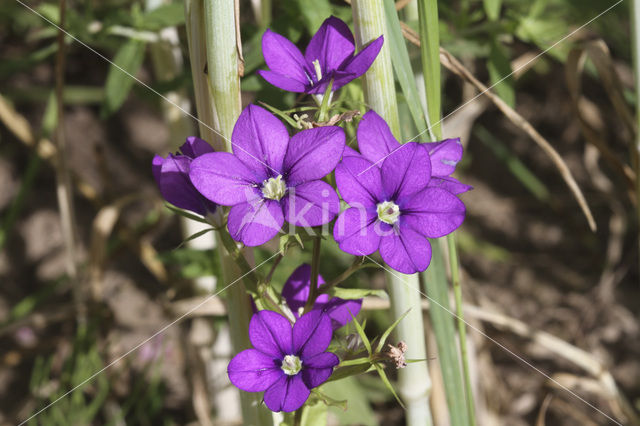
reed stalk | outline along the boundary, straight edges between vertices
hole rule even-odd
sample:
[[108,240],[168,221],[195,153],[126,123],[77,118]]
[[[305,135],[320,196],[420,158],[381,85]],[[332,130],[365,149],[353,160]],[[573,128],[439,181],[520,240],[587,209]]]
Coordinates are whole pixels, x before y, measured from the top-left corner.
[[[209,107],[202,106],[206,112],[210,109],[216,135],[212,139],[216,148],[231,151],[231,137],[234,125],[241,112],[241,98],[239,74],[238,46],[240,42],[237,38],[235,10],[235,0],[204,0],[204,29],[206,57],[206,72],[208,83]],[[228,317],[231,333],[232,345],[235,353],[250,347],[248,327],[252,311],[249,298],[246,293],[244,283],[240,281],[228,289]],[[241,392],[241,404],[244,424],[261,425],[272,425],[272,415],[262,406],[260,394]],[[232,258],[223,250],[219,250],[222,262],[222,276],[225,283],[231,282],[240,274]],[[197,68],[193,72],[205,72],[205,67]],[[202,48],[196,42],[192,46]],[[198,31],[198,36],[202,37],[202,31]],[[223,247],[218,238],[218,246]],[[196,15],[191,19],[197,19]]]
[[[416,359],[425,359],[425,362],[413,363],[398,372],[398,390],[406,406],[406,424],[412,426],[432,425],[432,418],[429,403],[429,397],[431,390],[431,381],[428,369],[421,303],[419,278],[417,274],[411,275],[395,274],[387,273],[387,279],[394,318],[398,318],[410,308],[409,314],[399,323],[396,329],[397,339],[408,344],[407,358]],[[366,104],[386,120],[397,139],[401,139],[393,72],[388,44],[385,42],[375,62],[363,77],[365,100]],[[352,7],[356,41],[359,49],[382,34],[388,39],[385,27],[385,14],[383,0],[352,0]]]

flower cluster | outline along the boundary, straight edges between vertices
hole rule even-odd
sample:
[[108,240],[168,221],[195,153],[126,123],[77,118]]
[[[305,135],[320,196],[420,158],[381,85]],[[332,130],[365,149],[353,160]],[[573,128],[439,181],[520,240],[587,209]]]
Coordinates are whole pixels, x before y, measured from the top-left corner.
[[[296,233],[296,227],[308,228],[333,225],[333,239],[342,251],[357,256],[369,256],[377,251],[388,266],[403,273],[423,271],[430,265],[431,249],[428,239],[447,235],[459,227],[465,218],[465,206],[458,197],[471,188],[451,176],[463,153],[459,139],[448,139],[434,143],[398,142],[385,122],[373,109],[363,116],[357,128],[358,151],[345,145],[345,131],[335,121],[320,123],[291,135],[283,123],[270,111],[253,104],[243,109],[231,134],[232,152],[216,152],[203,140],[191,136],[176,154],[153,158],[153,172],[163,197],[177,207],[192,211],[207,218],[217,209],[232,239],[247,246],[261,246],[279,234],[287,222],[291,232]],[[321,276],[313,277],[311,265],[303,264],[294,271],[284,285],[280,294],[269,298],[254,294],[256,305],[276,309],[256,311],[250,322],[249,335],[253,347],[237,354],[228,365],[228,375],[234,385],[247,392],[264,392],[264,404],[273,411],[295,411],[305,403],[312,389],[325,382],[339,363],[338,357],[327,350],[335,332],[353,319],[361,309],[362,299],[346,300],[311,290],[312,281],[319,287],[326,283]],[[281,89],[318,96],[324,94],[329,86],[335,91],[366,72],[384,44],[381,36],[356,53],[353,36],[347,25],[336,17],[329,17],[312,38],[303,55],[294,44],[279,34],[266,30],[262,40],[263,53],[269,70],[257,71],[265,80]],[[320,104],[318,117],[326,117],[331,99]],[[404,363],[402,350],[395,364]]]

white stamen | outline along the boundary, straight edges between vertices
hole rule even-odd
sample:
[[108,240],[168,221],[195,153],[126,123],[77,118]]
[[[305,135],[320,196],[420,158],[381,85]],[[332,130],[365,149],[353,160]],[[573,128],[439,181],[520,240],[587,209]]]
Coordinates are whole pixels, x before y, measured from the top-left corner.
[[293,355],[286,355],[282,361],[281,368],[285,374],[290,376],[298,374],[302,367],[302,361],[297,356]]
[[378,204],[377,207],[377,211],[379,220],[388,224],[392,225],[396,223],[400,215],[400,210],[398,205],[391,201],[385,201]]
[[322,75],[321,68],[318,58],[311,63],[315,66],[314,67],[316,74],[317,80],[318,82],[322,79]]
[[263,182],[261,190],[264,197],[265,198],[278,201],[285,195],[287,189],[286,184],[282,179],[282,175],[278,175],[276,178],[270,178]]

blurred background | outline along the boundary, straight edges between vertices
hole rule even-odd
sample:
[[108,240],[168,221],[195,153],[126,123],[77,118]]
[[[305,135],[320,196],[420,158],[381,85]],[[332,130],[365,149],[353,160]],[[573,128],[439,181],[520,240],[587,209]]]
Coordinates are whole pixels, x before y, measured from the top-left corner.
[[[224,314],[224,294],[148,341],[153,335],[213,291],[219,267],[206,236],[192,244],[180,244],[194,230],[165,207],[151,174],[152,155],[175,151],[188,135],[197,134],[197,123],[165,99],[195,113],[182,1],[68,0],[64,20],[66,55],[65,65],[57,69],[58,31],[51,23],[61,22],[60,2],[4,0],[0,8],[0,424],[18,424],[77,385],[81,387],[32,420],[30,424],[164,425],[233,424],[237,417],[236,396],[226,383],[226,360],[230,352]],[[456,0],[439,2],[441,43],[479,83],[493,87],[494,97],[476,96],[481,89],[462,73],[443,70],[444,136],[462,138],[466,152],[456,177],[475,188],[461,197],[467,207],[467,220],[456,234],[460,251],[466,318],[478,331],[468,330],[479,425],[608,425],[609,420],[559,386],[566,387],[623,424],[637,424],[640,407],[640,353],[637,206],[634,155],[637,128],[630,34],[630,2],[595,0]],[[284,110],[311,102],[268,85],[254,71],[265,67],[259,41],[266,26],[304,47],[324,19],[332,14],[351,23],[349,3],[325,0],[242,1],[239,8],[244,61],[243,104],[258,100]],[[347,407],[331,407],[330,424],[403,425],[403,410],[375,376],[364,376],[327,386],[327,392],[337,400],[348,399]],[[426,314],[435,419],[443,426],[448,423],[434,337],[430,333]],[[322,276],[333,279],[352,262],[329,241],[323,245]],[[388,327],[390,316],[384,303],[363,313],[372,337]],[[384,289],[383,271],[368,269],[349,278],[348,286]],[[396,1],[409,43],[418,28],[414,1]],[[309,254],[292,248],[275,273],[278,286]],[[343,108],[365,110],[360,85],[350,84],[338,94]],[[594,231],[560,172],[573,174],[593,217]],[[60,210],[56,190],[68,175],[71,211]],[[405,134],[416,134],[407,105],[398,88]],[[258,263],[279,248],[277,240],[254,253]],[[553,378],[554,382],[507,353],[511,350]],[[60,109],[56,101],[56,76],[64,78]],[[554,161],[541,146],[546,142],[561,154]],[[419,70],[419,48],[408,46]],[[108,369],[85,384],[84,380],[116,360]],[[75,261],[70,263],[65,241],[74,248]],[[348,140],[355,135],[355,122],[347,125]],[[613,5],[604,15],[582,26]]]

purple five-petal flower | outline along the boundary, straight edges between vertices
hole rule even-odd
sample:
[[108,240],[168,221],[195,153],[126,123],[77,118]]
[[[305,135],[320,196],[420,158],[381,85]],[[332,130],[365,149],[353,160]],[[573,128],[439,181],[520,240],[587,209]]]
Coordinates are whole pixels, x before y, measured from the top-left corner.
[[156,154],[152,162],[152,171],[163,198],[177,207],[194,212],[203,216],[214,212],[216,208],[215,204],[201,195],[192,184],[189,178],[190,165],[196,157],[215,151],[206,141],[194,136],[187,138],[185,143],[179,148],[179,153],[173,154],[169,153],[166,159]]
[[[307,264],[303,264],[296,269],[287,280],[282,290],[282,295],[297,319],[300,315],[308,299],[311,283],[311,266]],[[331,320],[332,327],[335,331],[350,322],[359,312],[362,304],[362,299],[346,300],[336,297],[330,299],[328,294],[322,294],[317,297],[314,305],[314,309],[318,309],[328,315]],[[325,283],[321,275],[318,275],[317,285],[319,286]]]
[[[459,194],[471,190],[471,186],[463,184],[454,178],[450,176],[455,170],[457,163],[461,160],[463,153],[463,148],[459,138],[454,138],[432,143],[419,144],[421,148],[428,151],[431,163],[431,179],[429,183],[429,187],[436,187],[445,189],[454,194]],[[374,111],[370,110],[363,117],[358,125],[357,134],[358,145],[361,155],[373,163],[380,167],[384,158],[397,149],[401,149],[402,145],[396,140],[386,122]],[[355,151],[351,150],[349,155],[355,155]]]
[[448,234],[461,225],[465,215],[465,206],[456,196],[446,190],[429,186],[432,168],[428,151],[413,141],[387,155],[379,169],[371,162],[359,155],[345,157],[335,170],[337,186],[342,197],[351,207],[341,213],[334,227],[334,237],[343,251],[359,256],[368,255],[378,250],[384,261],[392,268],[403,273],[413,273],[425,270],[430,263],[431,248],[427,238],[436,238]]
[[253,315],[249,327],[249,337],[254,348],[245,350],[236,355],[228,365],[229,380],[238,388],[248,392],[265,392],[263,398],[267,407],[274,412],[284,411],[289,412],[294,411],[301,407],[310,395],[310,389],[317,387],[328,379],[339,360],[335,354],[326,351],[330,343],[333,333],[329,317],[318,310],[311,311],[298,319],[292,327],[286,318],[275,312],[264,310]]
[[383,35],[374,40],[361,50],[358,54],[354,55],[355,48],[353,35],[345,22],[333,16],[326,19],[311,40],[307,47],[304,56],[293,43],[284,37],[268,29],[264,34],[262,40],[262,48],[265,61],[270,71],[261,70],[257,73],[273,85],[287,91],[311,94],[323,94],[332,78],[333,80],[332,91],[336,90],[365,73],[377,56],[383,44]]
[[330,222],[339,212],[340,202],[335,190],[321,179],[334,170],[342,155],[345,143],[344,131],[335,125],[301,131],[290,138],[285,126],[273,115],[261,107],[249,105],[241,114],[236,123],[232,135],[233,153],[216,152],[199,156],[191,165],[189,175],[193,184],[201,194],[217,204],[231,206],[228,219],[228,229],[233,238],[249,246],[261,245],[276,235],[286,220],[293,225],[307,227],[317,226]]

